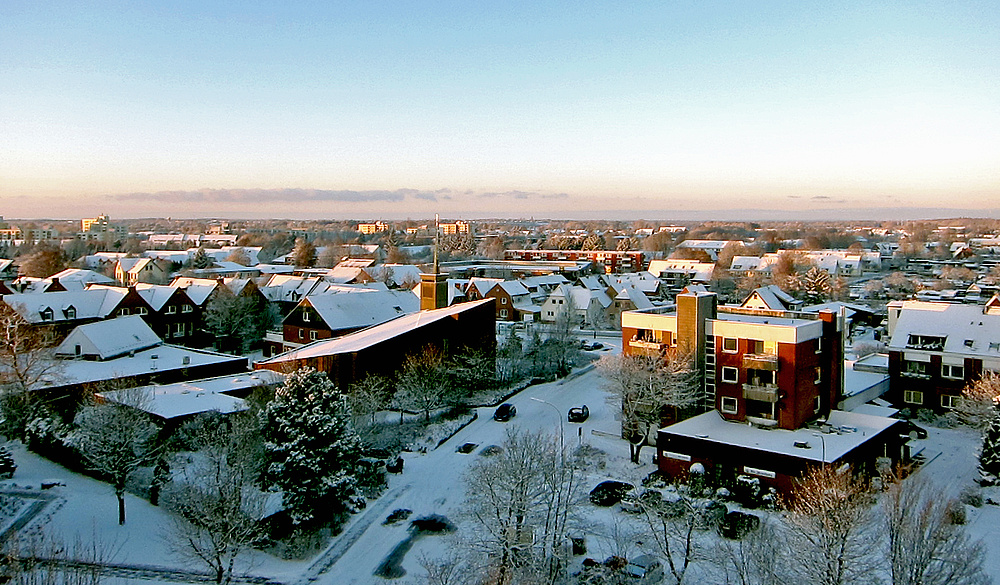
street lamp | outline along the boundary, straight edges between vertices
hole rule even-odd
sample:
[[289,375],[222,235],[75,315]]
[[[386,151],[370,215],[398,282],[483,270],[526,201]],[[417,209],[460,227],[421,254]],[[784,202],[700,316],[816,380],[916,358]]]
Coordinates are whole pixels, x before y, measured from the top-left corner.
[[559,435],[560,439],[560,449],[562,450],[564,447],[564,430],[561,411],[553,404],[547,401],[534,397],[529,397],[530,400],[541,403],[547,405],[555,410],[557,414],[557,418],[559,422],[560,431]]

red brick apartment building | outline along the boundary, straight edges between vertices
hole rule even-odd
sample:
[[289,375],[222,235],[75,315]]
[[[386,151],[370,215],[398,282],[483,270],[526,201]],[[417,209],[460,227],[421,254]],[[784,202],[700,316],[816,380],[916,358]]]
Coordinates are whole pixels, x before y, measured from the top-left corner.
[[724,483],[744,474],[757,478],[764,484],[786,491],[809,465],[822,463],[871,469],[879,458],[897,461],[906,456],[898,431],[903,421],[833,410],[843,391],[843,318],[834,312],[806,313],[776,310],[718,307],[715,293],[691,292],[678,294],[676,306],[622,313],[623,346],[625,354],[662,352],[673,349],[692,352],[701,377],[702,406],[704,413],[659,430],[657,440],[659,470],[671,477],[685,477],[693,463],[701,463],[717,481]]
[[589,261],[603,267],[605,273],[613,274],[642,271],[645,267],[645,254],[641,251],[576,250],[506,250],[504,260],[531,261]]

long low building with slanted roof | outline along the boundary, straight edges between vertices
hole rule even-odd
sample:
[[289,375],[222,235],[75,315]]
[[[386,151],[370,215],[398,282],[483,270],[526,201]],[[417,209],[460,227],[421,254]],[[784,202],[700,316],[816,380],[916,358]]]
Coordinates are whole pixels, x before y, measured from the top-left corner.
[[430,346],[453,356],[465,349],[494,353],[496,346],[494,299],[490,298],[404,315],[388,322],[337,338],[318,341],[255,363],[254,369],[267,369],[285,373],[303,367],[310,367],[328,374],[331,380],[341,388],[347,388],[353,382],[371,374],[393,377],[402,367],[407,357],[415,354]]

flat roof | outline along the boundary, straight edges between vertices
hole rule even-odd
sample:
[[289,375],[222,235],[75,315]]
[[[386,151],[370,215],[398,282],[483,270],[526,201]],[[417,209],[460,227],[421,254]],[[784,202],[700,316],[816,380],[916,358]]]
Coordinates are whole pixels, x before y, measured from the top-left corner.
[[173,418],[207,412],[215,411],[225,414],[247,410],[248,406],[244,400],[226,393],[246,391],[258,386],[278,384],[285,378],[282,374],[268,370],[260,370],[251,373],[196,380],[164,385],[147,385],[137,389],[117,390],[97,394],[112,402],[120,402],[124,399],[125,403],[139,391],[143,394],[142,403],[136,406],[142,410],[168,420]]
[[[830,414],[826,423],[832,426],[833,432],[823,433],[817,429],[805,428],[794,430],[758,428],[743,422],[725,420],[718,412],[714,410],[661,429],[658,433],[691,438],[724,446],[735,446],[820,462],[833,463],[884,430],[901,421],[879,416],[834,410]],[[809,448],[796,447],[795,442],[804,442]]]

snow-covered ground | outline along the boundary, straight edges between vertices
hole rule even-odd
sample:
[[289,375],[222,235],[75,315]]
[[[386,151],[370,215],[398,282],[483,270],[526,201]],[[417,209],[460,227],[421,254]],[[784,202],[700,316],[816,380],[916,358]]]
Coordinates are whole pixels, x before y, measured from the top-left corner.
[[[438,513],[459,524],[459,532],[473,528],[462,521],[461,512],[465,496],[463,473],[484,447],[502,444],[510,427],[563,433],[567,445],[587,444],[606,453],[606,466],[589,470],[584,486],[586,491],[604,479],[620,479],[636,484],[654,469],[651,446],[642,451],[642,466],[629,464],[627,443],[618,438],[619,425],[613,405],[608,404],[599,373],[590,365],[565,380],[530,387],[508,400],[517,407],[517,415],[506,424],[492,420],[493,408],[478,408],[478,418],[438,448],[422,453],[404,453],[404,473],[389,476],[389,489],[365,510],[351,518],[343,533],[331,541],[329,549],[309,561],[286,561],[258,552],[245,558],[236,571],[301,585],[311,582],[333,585],[390,582],[372,574],[388,554],[408,537],[408,521],[383,526],[385,518],[398,507],[412,510],[411,519]],[[66,484],[44,491],[57,497],[22,532],[43,531],[71,542],[76,539],[99,542],[113,562],[201,571],[172,554],[163,535],[172,523],[169,514],[144,500],[127,495],[127,523],[121,527],[117,525],[115,496],[110,485],[70,472],[15,445],[11,447],[19,467],[14,479],[0,483],[0,491],[15,484],[38,489],[43,480],[57,479]],[[976,477],[977,435],[972,431],[928,428],[929,438],[913,444],[922,449],[928,461],[918,473],[927,474],[956,495]],[[639,554],[637,518],[614,508],[599,508],[585,502],[580,509],[588,521],[581,529],[587,534],[588,556],[601,559],[613,554]],[[983,539],[988,548],[987,564],[991,577],[1000,583],[1000,507],[988,505],[969,509],[969,529],[974,537]],[[423,573],[420,557],[443,558],[454,544],[450,537],[431,535],[416,540],[400,563],[407,576],[395,582],[411,583]],[[565,420],[570,406],[588,405],[591,417],[580,425]],[[600,355],[620,351],[620,338],[598,338],[608,349],[596,352]],[[465,442],[478,445],[469,454],[456,452]],[[1000,489],[984,494],[1000,502]]]

